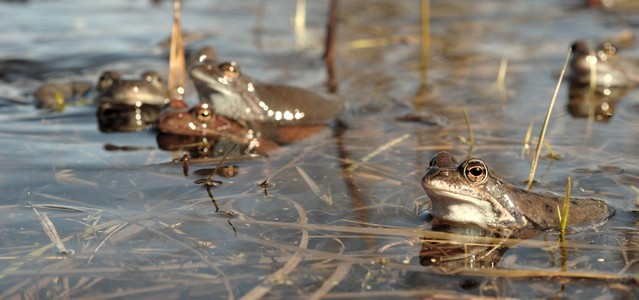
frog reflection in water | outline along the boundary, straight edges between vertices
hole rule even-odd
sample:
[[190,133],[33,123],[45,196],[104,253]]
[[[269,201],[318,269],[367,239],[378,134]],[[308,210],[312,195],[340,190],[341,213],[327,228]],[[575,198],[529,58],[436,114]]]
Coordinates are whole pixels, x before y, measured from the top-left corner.
[[271,124],[238,122],[232,119],[217,115],[210,104],[206,103],[200,103],[188,110],[168,110],[162,113],[157,122],[157,126],[158,130],[164,133],[189,136],[207,136],[215,139],[223,138],[242,145],[247,145],[249,149],[259,148],[258,152],[265,152],[278,147],[281,144],[291,143],[305,138],[318,132],[325,128],[324,124],[319,125],[299,126],[278,126]]
[[[557,207],[563,205],[563,198],[552,195],[542,195],[518,188],[508,183],[494,173],[481,159],[473,158],[468,159],[458,164],[449,152],[440,152],[431,160],[430,165],[422,179],[422,186],[432,202],[432,215],[436,218],[448,223],[459,224],[468,224],[491,230],[507,230],[526,229],[547,230],[560,228]],[[603,201],[591,199],[571,199],[568,221],[568,228],[579,229],[591,228],[605,223],[615,210],[608,207]]]
[[634,87],[639,85],[639,60],[627,57],[622,57],[617,54],[617,49],[611,42],[605,42],[601,44],[595,49],[591,50],[585,41],[580,40],[573,43],[571,47],[573,53],[570,65],[570,79],[572,84],[590,84],[591,78],[594,74],[594,85],[598,87]]
[[100,104],[104,103],[134,105],[146,104],[162,106],[168,103],[168,93],[159,74],[154,71],[148,71],[142,74],[140,79],[132,80],[121,79],[119,73],[112,71],[105,71],[99,79],[97,86],[98,94],[97,99]]
[[247,121],[251,122],[270,123],[280,125],[299,125],[320,124],[335,118],[342,111],[343,103],[339,100],[331,100],[312,92],[299,88],[287,86],[266,84],[253,81],[242,73],[237,63],[229,62],[219,64],[206,60],[191,67],[189,73],[195,84],[201,98],[207,99],[213,106],[217,114],[241,122]]

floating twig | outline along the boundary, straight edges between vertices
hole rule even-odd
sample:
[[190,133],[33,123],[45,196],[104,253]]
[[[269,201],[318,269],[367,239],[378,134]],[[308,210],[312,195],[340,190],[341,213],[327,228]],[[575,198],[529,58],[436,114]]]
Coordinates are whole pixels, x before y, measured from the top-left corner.
[[570,47],[567,52],[566,58],[561,72],[552,98],[548,109],[546,115],[544,122],[542,126],[538,142],[536,146],[536,149],[532,163],[528,181],[527,188],[529,191],[532,187],[536,170],[545,136],[546,132],[550,119],[551,114],[564,76],[572,51]]
[[60,238],[58,233],[54,225],[48,217],[46,213],[40,213],[32,204],[31,207],[37,216],[44,231],[51,241],[57,248],[59,254],[66,255],[73,255],[74,251],[65,247],[63,242]]
[[219,213],[224,213],[228,217],[227,222],[228,224],[232,229],[234,233],[234,235],[237,239],[237,232],[236,227],[232,224],[231,220],[235,218],[235,214],[231,211],[222,211]]
[[326,203],[326,204],[331,205],[333,204],[332,199],[331,197],[324,193],[324,194],[321,193],[318,185],[312,179],[303,169],[298,166],[296,166],[297,171],[298,171],[309,187],[313,193],[317,195],[320,199]]
[[347,168],[344,170],[347,172],[352,172],[357,168],[358,168],[360,163],[364,163],[376,156],[380,154],[382,152],[390,148],[406,139],[410,136],[409,134],[405,134],[393,140],[392,140],[385,144],[379,147],[375,150],[368,154],[359,161],[361,162],[355,162]]
[[218,171],[223,163],[231,152],[236,148],[237,144],[234,144],[232,148],[226,153],[218,163],[215,168],[207,178],[194,181],[197,184],[201,184],[205,186],[208,194],[212,202],[215,207],[215,212],[219,212],[219,207],[212,193],[211,188],[218,186],[222,184],[222,182],[217,180],[213,180],[212,178]]

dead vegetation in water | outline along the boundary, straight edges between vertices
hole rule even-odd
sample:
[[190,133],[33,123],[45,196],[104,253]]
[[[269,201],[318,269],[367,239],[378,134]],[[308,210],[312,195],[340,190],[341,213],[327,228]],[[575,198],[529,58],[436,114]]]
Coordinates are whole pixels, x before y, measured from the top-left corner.
[[[463,149],[454,137],[464,131],[463,122],[458,126],[448,129],[420,128],[411,133],[355,128],[337,154],[324,144],[308,146],[292,157],[268,164],[261,161],[245,163],[249,171],[247,176],[226,181],[221,189],[211,190],[219,181],[215,170],[204,180],[209,198],[187,177],[185,183],[179,181],[179,165],[169,171],[176,174],[156,174],[167,181],[144,181],[146,185],[130,192],[141,197],[120,196],[121,200],[141,200],[132,211],[119,207],[120,202],[103,207],[57,205],[64,213],[42,215],[36,211],[52,211],[52,206],[34,204],[35,214],[25,214],[21,206],[0,206],[10,217],[38,220],[47,226],[27,226],[26,234],[40,237],[40,244],[26,246],[4,236],[0,239],[4,252],[0,276],[12,286],[0,292],[0,298],[118,298],[129,297],[144,298],[217,297],[251,299],[297,295],[310,298],[397,297],[471,298],[476,296],[509,297],[508,289],[538,290],[548,294],[565,295],[565,288],[599,288],[604,297],[612,290],[622,294],[638,284],[636,246],[623,240],[606,240],[603,234],[565,240],[558,246],[556,233],[534,239],[476,237],[428,230],[414,215],[411,204],[425,199],[417,184],[425,160],[418,157],[430,151]],[[503,257],[494,269],[471,269],[469,260],[453,267],[420,265],[420,254],[424,243],[452,245],[456,248],[510,246],[516,254]],[[473,118],[472,129],[469,115],[464,109],[470,152],[509,154],[516,153],[519,142],[514,136],[493,134],[505,126],[482,118]],[[60,245],[76,250],[75,254],[62,256],[53,251],[54,245],[60,251]],[[471,107],[472,116],[479,116],[491,110]],[[58,195],[58,203],[75,203],[75,199]],[[103,187],[104,183],[86,181],[86,187]],[[592,236],[612,244],[591,244]],[[175,197],[164,188],[164,184],[179,191]],[[232,224],[228,215],[214,213],[221,209],[233,215]],[[562,153],[569,153],[570,146],[558,145]],[[71,221],[76,227],[52,225]],[[71,180],[61,180],[61,184],[79,184]],[[63,233],[52,234],[57,228],[66,228]],[[636,233],[628,232],[629,239],[636,238]],[[337,173],[321,173],[325,168]],[[240,186],[230,192],[224,188]],[[457,106],[451,114],[460,114]],[[458,292],[461,286],[468,294]],[[215,169],[220,169],[222,158]]]
[[[120,209],[107,209],[93,216],[94,224],[82,221],[92,214],[92,208],[75,207],[80,211],[52,218],[54,224],[68,218],[84,223],[85,230],[62,234],[59,239],[77,250],[74,255],[61,256],[51,251],[55,244],[15,248],[3,244],[4,254],[0,259],[14,261],[0,270],[0,277],[14,286],[0,292],[2,298],[27,297],[38,294],[54,297],[71,298],[166,297],[215,295],[226,298],[258,299],[264,296],[303,294],[314,299],[325,297],[340,297],[352,294],[342,288],[349,286],[362,286],[361,296],[382,296],[393,286],[405,284],[392,279],[409,272],[417,276],[442,276],[461,279],[471,277],[487,286],[480,290],[496,297],[507,295],[491,290],[492,284],[486,278],[509,284],[530,283],[540,279],[561,279],[564,285],[582,285],[586,279],[589,285],[636,284],[637,276],[623,271],[636,268],[636,261],[628,260],[624,269],[613,272],[593,272],[588,269],[599,263],[595,257],[574,258],[570,271],[561,271],[550,267],[543,269],[526,267],[534,258],[546,265],[549,256],[559,253],[558,246],[551,240],[536,239],[530,240],[487,238],[433,231],[421,228],[395,227],[376,223],[341,220],[327,224],[311,221],[316,211],[306,209],[295,200],[275,191],[265,198],[255,189],[241,194],[223,196],[225,210],[242,211],[234,221],[238,231],[236,237],[224,219],[212,213],[207,198],[185,198],[182,205],[166,201],[149,208],[145,213],[131,215]],[[499,245],[513,247],[521,254],[546,249],[522,262],[514,255],[503,257],[500,269],[473,269],[465,267],[424,267],[419,264],[421,247],[426,243],[451,243],[462,247]],[[565,241],[561,247],[571,252],[610,252],[608,259],[633,249],[623,245],[611,246],[598,245],[585,241]],[[422,296],[437,294],[454,295],[454,279],[436,288],[403,290],[399,294]],[[268,215],[274,211],[260,212],[265,206],[285,209],[276,220]],[[107,287],[118,284],[118,290],[87,293],[93,288]],[[254,209],[239,209],[257,198],[271,203],[256,203]],[[363,206],[360,211],[374,211],[379,208]],[[1,211],[21,211],[16,207],[5,207]],[[363,242],[373,246],[368,249],[356,246]],[[122,266],[122,256],[126,253],[128,264]],[[38,210],[50,210],[44,206]]]

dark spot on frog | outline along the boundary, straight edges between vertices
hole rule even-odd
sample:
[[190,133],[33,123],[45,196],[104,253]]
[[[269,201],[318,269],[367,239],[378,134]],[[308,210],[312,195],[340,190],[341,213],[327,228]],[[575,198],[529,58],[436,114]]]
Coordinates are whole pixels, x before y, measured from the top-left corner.
[[545,211],[548,213],[553,213],[553,209],[549,204],[545,204]]

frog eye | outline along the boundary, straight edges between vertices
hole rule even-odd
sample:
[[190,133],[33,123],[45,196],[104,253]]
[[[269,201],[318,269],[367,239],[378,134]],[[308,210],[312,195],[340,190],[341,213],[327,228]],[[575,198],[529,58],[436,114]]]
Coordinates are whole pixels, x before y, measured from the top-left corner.
[[464,165],[463,172],[464,176],[470,181],[474,183],[480,183],[484,181],[487,177],[487,168],[485,164],[481,160],[473,159],[475,160],[470,160]]
[[429,167],[431,167],[435,165],[437,157],[436,156],[432,158],[429,163]]
[[144,73],[141,76],[145,81],[150,82],[156,81],[161,82],[162,80],[159,74],[160,73],[158,73],[154,71],[148,71]]
[[219,65],[219,68],[226,78],[233,79],[238,78],[240,75],[240,69],[236,62],[226,62]]
[[210,109],[206,108],[200,108],[196,110],[195,115],[199,122],[207,122],[212,119],[213,115]]
[[214,112],[211,107],[208,103],[201,103],[196,106],[192,108],[191,108],[190,112],[196,120],[203,123],[207,122],[213,118],[214,116]]

